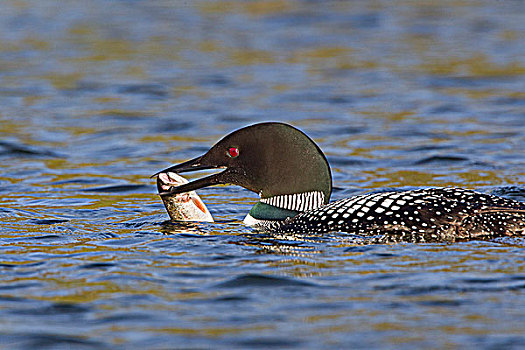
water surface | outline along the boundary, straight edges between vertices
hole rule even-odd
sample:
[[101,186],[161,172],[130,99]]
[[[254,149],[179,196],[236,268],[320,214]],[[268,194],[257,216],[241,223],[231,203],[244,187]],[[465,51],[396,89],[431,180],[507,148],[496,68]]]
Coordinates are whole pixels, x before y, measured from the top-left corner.
[[169,222],[150,175],[167,166],[202,154],[224,134],[251,123],[273,120],[291,123],[311,136],[327,154],[335,184],[332,200],[383,189],[431,186],[461,186],[525,201],[525,26],[523,1],[441,1],[226,1],[38,1],[6,0],[0,6],[0,270],[0,341],[4,348],[350,348],[525,348],[525,239],[519,238],[449,244],[412,244],[357,246],[346,235],[279,237],[256,232],[241,224],[257,196],[241,188],[222,186],[199,191],[218,222],[210,224]]

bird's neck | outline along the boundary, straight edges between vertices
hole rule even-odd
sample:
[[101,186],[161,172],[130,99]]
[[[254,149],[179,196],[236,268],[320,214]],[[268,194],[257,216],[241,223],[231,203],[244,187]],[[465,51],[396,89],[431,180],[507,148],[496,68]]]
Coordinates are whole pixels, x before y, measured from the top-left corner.
[[302,193],[279,195],[266,198],[261,198],[259,202],[254,205],[245,219],[245,223],[253,225],[261,221],[281,221],[293,217],[302,212],[317,208],[325,204],[325,197],[323,193],[324,192],[316,191]]
[[320,191],[313,191],[309,192],[278,195],[266,198],[261,198],[259,203],[263,203],[274,207],[291,211],[300,212],[311,210],[319,207],[326,203],[324,193]]

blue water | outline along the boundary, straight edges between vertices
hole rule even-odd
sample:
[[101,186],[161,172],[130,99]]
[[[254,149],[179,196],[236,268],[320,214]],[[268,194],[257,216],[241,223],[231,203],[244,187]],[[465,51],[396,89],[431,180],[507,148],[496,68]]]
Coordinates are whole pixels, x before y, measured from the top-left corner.
[[167,166],[200,155],[225,134],[249,124],[271,120],[291,123],[312,137],[328,156],[334,180],[332,200],[377,190],[431,186],[460,186],[525,201],[525,7],[522,1],[433,2],[305,1],[270,0],[262,1],[35,1],[5,0],[0,5],[0,347],[5,349],[194,348],[406,348],[516,349],[525,347],[525,238],[515,238],[447,244],[408,244],[357,246],[344,235],[281,237],[255,232],[241,223],[258,196],[241,188],[229,186],[212,187],[199,192],[217,223],[170,223],[150,175]]

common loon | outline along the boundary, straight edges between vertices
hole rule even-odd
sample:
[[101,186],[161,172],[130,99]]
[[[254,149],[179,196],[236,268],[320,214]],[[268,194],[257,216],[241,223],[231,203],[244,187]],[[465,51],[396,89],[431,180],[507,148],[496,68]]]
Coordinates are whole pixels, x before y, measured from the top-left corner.
[[332,231],[344,232],[366,237],[376,237],[379,242],[431,242],[494,238],[502,236],[525,235],[525,203],[461,188],[430,188],[397,192],[382,192],[356,196],[329,203],[332,187],[332,179],[328,161],[319,147],[305,134],[291,125],[278,122],[267,122],[244,127],[225,136],[203,155],[160,171],[153,176],[170,172],[181,173],[206,169],[226,169],[221,172],[178,186],[169,187],[159,195],[168,196],[218,184],[236,184],[259,194],[260,200],[252,208],[244,221],[247,225],[278,233],[322,233]]

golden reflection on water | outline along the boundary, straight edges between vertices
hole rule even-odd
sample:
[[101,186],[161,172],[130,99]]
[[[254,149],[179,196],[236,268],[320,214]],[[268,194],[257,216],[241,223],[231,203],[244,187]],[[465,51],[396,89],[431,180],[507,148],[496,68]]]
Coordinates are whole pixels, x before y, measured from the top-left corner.
[[[259,332],[267,330],[273,330],[277,327],[270,325],[262,325],[258,326],[240,325],[242,326],[228,327],[215,327],[201,328],[197,327],[193,328],[175,327],[147,328],[146,331],[168,333],[173,334],[190,335],[195,336],[199,335],[209,337],[220,337],[225,335],[240,334],[251,331],[255,332]],[[220,319],[215,319],[211,320],[206,321],[215,321],[220,322]]]
[[471,77],[496,77],[507,76],[512,77],[525,74],[525,66],[519,62],[515,61],[503,64],[498,64],[490,61],[485,55],[479,54],[464,59],[456,58],[442,58],[430,57],[426,58],[424,63],[419,66],[420,69],[431,74],[446,75],[450,75],[459,74]]
[[52,74],[42,76],[41,78],[49,81],[54,88],[60,90],[66,90],[73,89],[77,86],[79,81],[85,77],[85,74],[81,72],[68,73],[54,72],[50,73]]
[[[116,6],[133,7],[145,29],[129,34],[131,21],[119,22],[120,14],[105,17],[100,13],[84,19],[81,11],[68,23],[55,19],[65,28],[51,35],[21,26],[0,36],[1,110],[0,138],[22,145],[53,151],[57,155],[6,153],[0,165],[1,266],[3,270],[2,309],[5,328],[14,327],[9,297],[86,306],[89,320],[136,312],[153,320],[164,311],[175,317],[158,327],[147,322],[103,323],[87,331],[110,339],[111,344],[131,342],[135,335],[224,338],[278,333],[282,324],[305,329],[301,337],[312,335],[332,345],[357,332],[372,332],[383,344],[420,347],[433,341],[441,347],[462,347],[456,336],[522,336],[523,328],[517,321],[502,325],[500,319],[513,311],[519,320],[519,310],[501,310],[507,300],[520,301],[520,279],[525,272],[522,256],[523,241],[488,243],[374,246],[364,250],[350,237],[271,236],[245,228],[241,220],[258,197],[246,191],[223,187],[201,192],[217,222],[213,224],[170,224],[150,175],[165,166],[199,155],[193,148],[210,146],[227,131],[267,118],[289,121],[313,136],[330,157],[357,160],[356,164],[334,163],[335,187],[363,192],[390,187],[433,186],[492,187],[524,184],[524,169],[512,165],[521,141],[519,128],[495,117],[520,116],[525,94],[512,82],[525,76],[524,63],[505,47],[521,43],[520,27],[507,27],[496,21],[489,34],[476,32],[468,38],[495,39],[503,54],[452,36],[485,15],[482,11],[470,16],[481,5],[467,1],[399,1],[394,10],[380,2],[312,2],[266,0],[262,1],[190,2],[175,10],[177,16],[187,8],[196,9],[183,25],[169,17],[170,2],[112,2]],[[249,286],[237,289],[216,288],[215,284],[249,273],[285,277],[313,283],[312,289]],[[455,289],[463,278],[480,275],[494,278],[501,289],[490,290],[491,282]],[[417,164],[423,157],[455,155],[457,149],[466,162]],[[161,86],[161,96],[120,91],[129,84]],[[249,309],[255,322],[224,322],[225,309],[231,314]],[[9,0],[4,8],[28,11],[37,3]],[[164,131],[167,121],[184,119],[190,127]],[[131,150],[112,155],[115,140],[122,141]],[[111,192],[103,187],[133,185],[129,192]],[[452,113],[427,111],[445,105],[459,106]],[[435,154],[412,150],[424,146],[436,146]],[[232,305],[218,307],[221,297],[236,299]],[[385,30],[383,19],[398,25],[393,32]],[[507,98],[514,102],[496,107],[491,104]],[[42,320],[57,329],[53,316]],[[500,275],[516,277],[516,281],[498,280]],[[101,146],[108,145],[92,153],[90,146]],[[317,5],[327,12],[314,13]],[[405,132],[422,132],[416,137]],[[313,22],[301,23],[301,16]]]
[[200,4],[200,10],[206,13],[211,13],[215,14],[220,13],[244,13],[253,16],[260,16],[284,13],[294,8],[294,2],[283,0],[264,0],[255,2],[235,1],[205,2]]
[[397,187],[423,186],[437,186],[442,187],[465,186],[466,183],[473,187],[484,186],[493,186],[508,183],[513,183],[513,181],[518,180],[519,174],[513,175],[502,175],[498,172],[487,170],[471,170],[465,171],[460,168],[443,170],[442,172],[433,171],[431,172],[411,170],[402,170],[394,171],[391,169],[378,168],[371,171],[361,171],[362,181],[372,188]]

